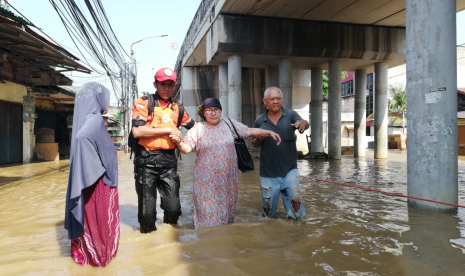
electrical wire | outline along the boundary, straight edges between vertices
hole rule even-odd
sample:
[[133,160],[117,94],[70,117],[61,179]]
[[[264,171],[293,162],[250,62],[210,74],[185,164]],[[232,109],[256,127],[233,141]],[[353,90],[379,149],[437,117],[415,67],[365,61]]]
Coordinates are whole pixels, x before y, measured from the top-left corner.
[[[84,0],[86,10],[81,6],[81,2],[72,0],[48,0],[58,15],[75,46],[87,62],[90,65],[89,60],[93,59],[101,68],[95,66],[89,66],[98,74],[107,76],[111,81],[115,95],[119,103],[129,93],[123,83],[129,83],[128,78],[132,77],[127,71],[124,59],[128,55],[124,50],[114,32],[104,8],[100,0]],[[81,47],[91,57],[89,58],[82,52]],[[104,81],[99,79],[95,81]],[[129,108],[125,105],[124,108]]]
[[[104,78],[98,78],[94,76],[89,76],[89,80],[100,82],[104,82],[107,77],[111,82],[114,93],[118,101],[128,93],[123,91],[120,85],[124,81],[124,78],[130,78],[130,74],[125,69],[125,56],[128,57],[112,28],[104,8],[100,0],[84,0],[86,8],[92,19],[88,20],[81,5],[80,1],[68,0],[49,0],[52,6],[57,13],[72,41],[82,58],[82,62]],[[9,3],[10,7],[19,14],[46,37],[58,45],[65,46],[48,35],[41,29]],[[74,78],[79,76],[71,76]],[[78,83],[82,81],[75,81]]]

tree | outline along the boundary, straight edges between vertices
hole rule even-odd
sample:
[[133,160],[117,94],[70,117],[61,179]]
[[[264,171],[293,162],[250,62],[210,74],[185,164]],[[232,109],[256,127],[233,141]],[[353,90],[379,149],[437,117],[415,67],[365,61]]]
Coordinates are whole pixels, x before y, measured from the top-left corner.
[[394,111],[401,112],[402,114],[402,122],[403,132],[404,130],[404,120],[405,114],[407,107],[407,92],[404,86],[390,86],[389,89],[389,93],[391,94],[392,98],[389,102],[389,106],[388,106],[390,111]]
[[[325,70],[323,70],[323,96],[326,100],[328,98],[328,94],[329,80],[329,71]],[[344,79],[348,75],[346,71],[342,71],[341,74],[341,79]]]
[[390,95],[391,93],[392,98],[389,102],[389,109],[392,111],[406,111],[407,105],[406,90],[404,87],[400,86],[390,86],[389,89]]

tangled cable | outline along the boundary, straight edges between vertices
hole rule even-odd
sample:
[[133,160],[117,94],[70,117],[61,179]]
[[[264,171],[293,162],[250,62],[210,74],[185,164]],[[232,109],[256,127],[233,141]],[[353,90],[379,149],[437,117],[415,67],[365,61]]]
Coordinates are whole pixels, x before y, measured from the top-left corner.
[[[104,8],[100,0],[83,0],[87,9],[83,9],[79,1],[71,0],[48,0],[59,16],[64,26],[73,42],[88,66],[97,73],[108,77],[112,84],[115,95],[119,102],[126,97],[125,93],[132,77],[125,63],[125,56],[128,56],[114,32],[109,21]],[[92,65],[89,61],[91,58],[100,67]],[[86,18],[90,16],[90,19]]]

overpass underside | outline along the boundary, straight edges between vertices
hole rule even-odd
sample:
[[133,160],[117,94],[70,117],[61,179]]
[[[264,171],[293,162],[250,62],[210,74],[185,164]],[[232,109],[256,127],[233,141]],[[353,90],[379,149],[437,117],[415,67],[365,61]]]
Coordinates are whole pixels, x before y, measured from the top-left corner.
[[[327,22],[322,22],[255,17],[238,15],[219,15],[206,35],[205,54],[205,65],[218,65],[223,62],[227,62],[228,56],[232,54],[237,54],[241,55],[244,67],[265,67],[278,63],[279,58],[291,58],[294,69],[309,69],[316,66],[327,69],[327,62],[332,59],[341,59],[342,70],[353,71],[361,67],[373,69],[373,63],[380,61],[389,62],[393,67],[405,63],[405,27],[380,27]],[[186,64],[200,59],[193,54],[192,60],[187,60]]]
[[[331,0],[310,0],[306,1],[274,0],[251,1],[241,0],[203,0],[180,51],[176,69],[181,79],[181,99],[190,114],[196,114],[196,108],[206,97],[219,97],[223,107],[223,117],[229,117],[252,126],[256,116],[264,111],[261,94],[267,87],[276,86],[282,90],[285,108],[299,108],[303,105],[309,107],[312,139],[311,152],[323,152],[323,119],[322,70],[329,70],[329,82],[327,128],[328,154],[331,159],[341,159],[341,71],[355,71],[354,144],[354,156],[365,157],[366,97],[366,73],[374,72],[375,159],[384,159],[388,157],[387,145],[388,109],[388,68],[407,63],[407,108],[409,172],[409,194],[457,204],[457,119],[456,96],[457,81],[456,54],[456,12],[465,9],[465,0],[392,0],[388,1],[354,0],[343,1]],[[444,208],[432,203],[421,203],[410,199],[409,205],[433,209]],[[447,183],[439,189],[437,183]]]
[[[385,27],[299,20],[293,20],[237,15],[220,14],[215,19],[205,36],[190,57],[184,61],[184,67],[199,67],[184,70],[189,70],[188,82],[184,82],[183,89],[184,101],[187,106],[199,105],[201,100],[211,96],[220,97],[220,91],[227,91],[228,81],[224,82],[226,87],[219,88],[218,74],[220,64],[228,64],[229,56],[238,56],[240,60],[241,75],[246,79],[241,88],[241,98],[246,109],[243,113],[239,107],[230,107],[238,110],[236,119],[245,119],[244,123],[252,125],[258,112],[263,112],[261,95],[268,85],[280,86],[278,79],[279,64],[285,60],[290,66],[289,74],[293,70],[308,70],[315,68],[328,69],[329,61],[335,59],[340,60],[342,71],[354,71],[362,67],[373,73],[375,62],[386,62],[390,68],[405,63],[405,27]],[[287,101],[292,102],[292,94]],[[188,84],[195,80],[195,85]],[[184,72],[180,72],[182,80]],[[192,70],[196,71],[192,77]],[[272,75],[266,77],[267,72]],[[290,90],[284,93],[291,94]]]

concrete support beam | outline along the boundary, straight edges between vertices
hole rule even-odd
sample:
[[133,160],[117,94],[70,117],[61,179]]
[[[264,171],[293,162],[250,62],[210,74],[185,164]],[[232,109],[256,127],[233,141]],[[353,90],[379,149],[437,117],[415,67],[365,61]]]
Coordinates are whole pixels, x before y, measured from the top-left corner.
[[256,118],[266,110],[262,100],[265,89],[266,70],[263,68],[258,68],[242,67],[242,101],[241,105],[242,107],[242,123],[250,127],[254,126]]
[[[186,111],[194,120],[200,122],[201,120],[197,113],[197,106],[201,104],[200,98],[196,88],[196,67],[183,67],[182,70],[181,88],[182,90],[182,101]],[[184,136],[187,133],[183,133]],[[185,128],[180,128],[183,129]]]
[[312,67],[311,70],[311,100],[310,104],[311,122],[311,152],[324,152],[323,141],[323,94],[322,69],[319,67]]
[[328,157],[331,159],[341,159],[341,64],[340,60],[335,59],[329,61],[329,73],[328,96]]
[[279,87],[281,90],[283,94],[283,107],[287,109],[292,109],[292,62],[291,58],[284,58],[279,60]]
[[365,150],[366,146],[365,142],[366,130],[366,94],[367,82],[366,69],[359,69],[355,71],[355,96],[354,119],[354,157],[363,157],[366,155]]
[[266,69],[267,72],[266,85],[267,88],[272,87],[279,87],[279,69],[278,65],[271,65],[273,66],[268,66]]
[[[406,0],[407,36],[407,114],[408,136],[407,150],[408,182],[408,195],[456,204],[458,203],[458,188],[457,95],[456,24],[456,0]],[[416,200],[408,199],[408,206],[422,209],[446,211],[457,208],[455,207]]]
[[[215,66],[204,66],[200,67],[183,67],[181,74],[182,74],[181,83],[182,102],[191,117],[196,118],[197,110],[197,106],[201,104],[206,98],[213,97],[219,98],[218,81],[219,83],[218,68]],[[199,121],[200,117],[195,120]]]
[[238,55],[231,55],[228,59],[228,112],[229,118],[242,122],[242,88],[241,57]]
[[322,60],[339,59],[404,62],[406,57],[405,50],[405,29],[397,27],[373,26],[329,22],[300,20],[277,18],[255,16],[220,14],[213,23],[207,35],[205,48],[200,48],[198,57],[187,59],[187,64],[194,62],[205,62],[210,65],[218,64],[224,61],[230,53],[245,55],[260,56],[296,57],[295,63],[304,58],[316,58],[321,60],[314,62],[320,65]]
[[388,68],[387,63],[375,63],[375,80],[374,103],[374,108],[375,142],[374,159],[386,159],[388,156]]
[[219,100],[222,106],[222,118],[228,118],[228,68],[228,64],[226,63],[221,63],[219,66],[218,70],[219,74]]

